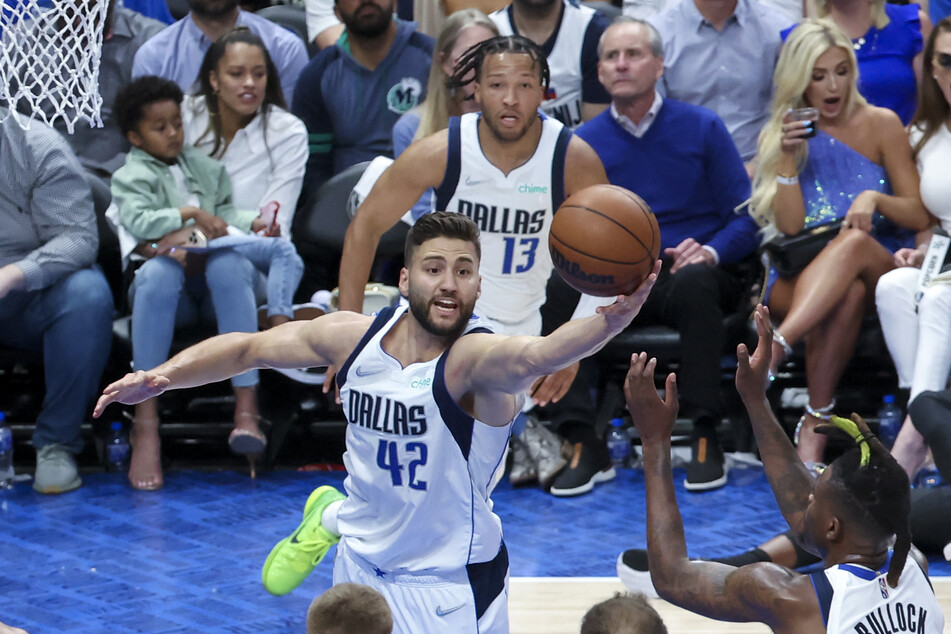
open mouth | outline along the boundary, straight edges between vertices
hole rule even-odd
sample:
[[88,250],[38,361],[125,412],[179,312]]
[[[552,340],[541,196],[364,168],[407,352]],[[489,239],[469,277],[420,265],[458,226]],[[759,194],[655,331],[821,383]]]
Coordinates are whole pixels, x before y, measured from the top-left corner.
[[434,301],[433,304],[439,311],[448,313],[454,311],[458,308],[458,304],[455,299],[449,298],[441,298]]

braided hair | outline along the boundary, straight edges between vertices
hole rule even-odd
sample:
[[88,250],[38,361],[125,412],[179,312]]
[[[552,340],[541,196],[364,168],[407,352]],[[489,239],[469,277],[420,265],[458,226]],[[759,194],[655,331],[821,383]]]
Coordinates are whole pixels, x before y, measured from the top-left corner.
[[550,82],[550,71],[546,56],[537,44],[529,39],[519,35],[494,37],[479,43],[466,50],[453,69],[453,73],[446,83],[450,90],[462,87],[480,78],[484,61],[488,56],[504,53],[525,54],[530,56],[534,65],[538,67],[540,83],[547,92]]
[[883,444],[871,433],[863,420],[853,413],[852,421],[834,416],[830,425],[820,425],[815,429],[821,433],[845,433],[857,444],[835,460],[829,482],[834,486],[835,495],[840,507],[858,521],[858,525],[888,537],[894,534],[896,539],[886,579],[891,587],[896,587],[906,561],[911,545],[910,512],[911,507],[909,482],[907,475]]

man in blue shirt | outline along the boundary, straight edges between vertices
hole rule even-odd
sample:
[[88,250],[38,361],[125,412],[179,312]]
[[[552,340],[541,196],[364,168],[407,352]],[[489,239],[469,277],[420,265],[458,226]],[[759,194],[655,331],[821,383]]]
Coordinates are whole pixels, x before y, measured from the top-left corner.
[[630,18],[619,18],[605,31],[599,46],[599,78],[613,98],[610,109],[582,126],[576,133],[590,144],[602,160],[610,183],[628,188],[644,199],[655,213],[661,230],[663,269],[654,290],[632,327],[661,324],[676,328],[682,337],[680,375],[682,412],[694,421],[691,462],[688,466],[686,488],[695,492],[717,488],[726,484],[723,456],[715,430],[720,418],[720,362],[724,343],[723,316],[738,309],[744,286],[734,267],[758,246],[757,226],[747,214],[733,212],[750,196],[750,185],[743,162],[722,121],[711,110],[661,97],[654,87],[665,71],[660,34],[648,23]]
[[787,19],[770,7],[755,0],[680,0],[649,20],[659,31],[663,40],[666,71],[662,80],[661,90],[666,97],[712,109],[725,123],[744,162],[754,159],[759,132],[767,118],[772,92],[772,78],[781,45],[780,30],[790,25]]
[[338,42],[315,56],[301,73],[299,89],[292,105],[292,112],[306,124],[310,142],[310,157],[307,165],[302,200],[307,200],[326,180],[350,166],[383,155],[392,157],[392,129],[398,118],[423,100],[433,53],[434,39],[415,30],[415,24],[394,19],[396,0],[336,0],[335,10],[346,29]]
[[289,30],[255,14],[241,11],[237,0],[188,0],[191,11],[186,17],[164,29],[141,46],[135,55],[132,71],[133,78],[149,75],[156,75],[174,81],[187,93],[195,84],[202,61],[211,43],[237,26],[246,26],[263,40],[278,71],[286,103],[291,104],[298,77],[308,61],[304,42]]

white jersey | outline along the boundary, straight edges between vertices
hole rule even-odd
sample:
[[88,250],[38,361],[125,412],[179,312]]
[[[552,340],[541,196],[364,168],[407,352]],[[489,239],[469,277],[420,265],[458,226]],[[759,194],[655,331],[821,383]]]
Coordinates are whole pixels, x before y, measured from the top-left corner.
[[[596,11],[586,6],[565,1],[562,17],[554,35],[554,43],[546,43],[545,49],[551,44],[551,49],[545,51],[550,73],[550,84],[547,96],[541,107],[545,113],[573,129],[582,123],[583,84],[582,53],[589,25],[596,15]],[[518,34],[513,23],[512,4],[493,13],[489,17],[497,26],[502,36],[508,36]]]
[[532,318],[545,302],[547,281],[554,271],[547,240],[554,213],[564,200],[565,157],[572,132],[555,120],[542,115],[542,133],[534,154],[529,160],[506,175],[486,158],[479,143],[478,130],[479,112],[450,119],[447,167],[443,182],[436,191],[437,209],[465,214],[477,224],[481,232],[481,258],[482,292],[475,311],[505,325],[524,322]]
[[863,634],[913,632],[920,634],[942,634],[944,627],[944,617],[927,576],[913,558],[909,555],[896,588],[891,588],[886,581],[888,562],[878,571],[860,565],[841,564],[811,574],[829,634]]
[[[499,554],[502,543],[501,521],[493,512],[489,492],[507,446],[511,424],[498,428],[481,423],[460,409],[445,388],[444,369],[449,349],[433,360],[404,367],[381,347],[383,336],[406,314],[406,306],[383,309],[337,375],[347,426],[344,462],[348,475],[344,482],[347,497],[338,513],[338,526],[349,551],[381,575],[422,574],[436,575],[462,570],[468,564],[491,561]],[[477,318],[471,320],[466,332],[485,331]]]

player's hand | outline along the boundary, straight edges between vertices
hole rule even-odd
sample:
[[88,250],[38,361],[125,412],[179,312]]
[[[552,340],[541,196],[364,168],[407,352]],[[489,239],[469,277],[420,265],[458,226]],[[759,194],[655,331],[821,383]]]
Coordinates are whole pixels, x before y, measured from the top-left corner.
[[893,258],[896,267],[913,267],[918,268],[922,266],[927,249],[927,245],[923,245],[917,248],[902,248],[896,251]]
[[843,224],[843,229],[857,229],[867,233],[872,231],[873,226],[872,223],[874,214],[876,210],[879,193],[871,190],[866,190],[859,193],[853,200],[846,214]]
[[687,238],[675,247],[665,249],[664,254],[672,258],[673,262],[670,270],[671,274],[675,274],[679,269],[691,264],[705,264],[711,266],[716,266],[716,261],[714,255],[701,244],[692,238]]
[[631,364],[624,385],[626,402],[634,423],[644,443],[659,442],[670,438],[679,409],[678,393],[675,374],[670,373],[666,380],[665,399],[661,399],[654,385],[654,373],[656,366],[656,358],[649,358],[645,352],[632,355]]
[[535,405],[543,407],[549,403],[556,403],[566,394],[578,373],[580,363],[576,362],[567,367],[545,377],[541,377],[534,385],[531,392],[532,400]]
[[337,372],[336,366],[330,365],[326,367],[324,382],[322,386],[322,391],[325,395],[330,392],[332,387],[334,391],[334,397],[335,403],[339,405],[342,404],[340,396],[339,388],[335,380]]
[[657,260],[652,271],[632,294],[625,296],[619,296],[615,302],[606,306],[601,306],[596,309],[597,314],[605,316],[613,329],[619,332],[629,325],[642,307],[655,283],[662,267],[661,261]]
[[109,404],[116,402],[127,404],[136,404],[163,394],[171,382],[168,378],[153,371],[139,371],[129,374],[117,381],[107,386],[98,400],[93,412],[93,417],[98,418]]
[[754,313],[754,319],[757,328],[758,340],[755,353],[751,356],[746,345],[742,343],[737,346],[737,359],[738,363],[735,380],[737,389],[744,402],[751,402],[764,397],[768,383],[768,373],[772,357],[773,330],[769,318],[768,308],[759,303]]

